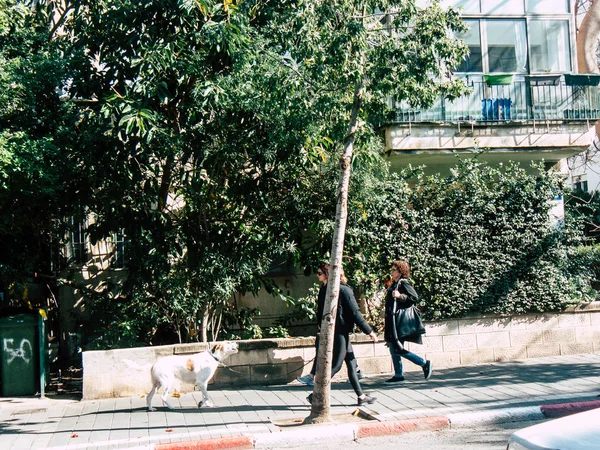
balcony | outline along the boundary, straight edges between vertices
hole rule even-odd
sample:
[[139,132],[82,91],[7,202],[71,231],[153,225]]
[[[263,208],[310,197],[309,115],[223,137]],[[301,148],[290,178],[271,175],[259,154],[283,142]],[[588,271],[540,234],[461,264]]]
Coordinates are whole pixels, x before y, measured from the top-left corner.
[[467,83],[471,89],[471,93],[453,101],[439,99],[430,109],[415,109],[401,103],[396,105],[396,124],[441,123],[468,123],[478,125],[490,125],[508,123],[534,124],[538,122],[574,122],[579,121],[592,122],[600,118],[600,89],[598,85],[600,75],[581,75],[539,74],[515,78],[496,76],[484,80],[483,76],[468,76]]

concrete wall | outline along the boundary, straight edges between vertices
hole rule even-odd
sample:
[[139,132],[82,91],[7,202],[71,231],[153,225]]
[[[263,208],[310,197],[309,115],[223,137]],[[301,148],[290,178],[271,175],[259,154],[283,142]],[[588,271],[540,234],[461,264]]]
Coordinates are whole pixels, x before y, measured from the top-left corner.
[[[437,369],[465,365],[569,354],[582,354],[600,351],[600,303],[596,302],[561,313],[536,314],[512,317],[474,317],[426,323],[427,333],[422,346],[412,344],[409,348],[430,360]],[[83,353],[83,399],[91,399],[145,395],[150,389],[149,371],[152,363],[161,356],[199,352],[208,349],[208,344],[199,343],[103,351],[88,351]],[[311,370],[310,360],[315,356],[313,337],[305,338],[240,341],[240,352],[224,361],[232,370],[222,367],[218,369],[212,382],[216,386],[252,384],[264,385],[286,383]],[[373,344],[365,335],[353,336],[355,353],[361,368],[368,374],[391,373],[392,367],[388,351],[384,343]],[[405,362],[405,371],[421,370],[409,362]],[[178,392],[190,392],[194,386],[181,385]],[[336,377],[345,379],[345,368]]]

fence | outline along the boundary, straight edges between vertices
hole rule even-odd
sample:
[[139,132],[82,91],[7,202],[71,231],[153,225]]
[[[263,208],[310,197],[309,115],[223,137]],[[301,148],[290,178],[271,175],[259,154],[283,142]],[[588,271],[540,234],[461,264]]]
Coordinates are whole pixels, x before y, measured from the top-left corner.
[[530,76],[521,81],[514,81],[509,84],[490,85],[483,80],[466,80],[471,92],[453,101],[439,99],[430,109],[415,109],[402,102],[396,105],[396,119],[398,123],[439,122],[470,122],[495,123],[520,121],[525,122],[556,120],[595,120],[600,118],[600,88],[596,85],[577,85],[568,77],[569,84],[561,78],[549,76],[545,78],[542,76],[536,77]]

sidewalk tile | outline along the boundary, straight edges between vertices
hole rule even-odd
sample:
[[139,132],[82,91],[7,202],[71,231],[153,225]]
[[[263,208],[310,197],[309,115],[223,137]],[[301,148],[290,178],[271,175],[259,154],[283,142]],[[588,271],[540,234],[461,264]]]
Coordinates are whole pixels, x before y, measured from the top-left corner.
[[[308,417],[311,408],[305,398],[313,389],[293,383],[288,385],[272,386],[249,386],[214,389],[209,386],[209,392],[215,407],[196,408],[202,396],[198,390],[172,399],[176,409],[169,410],[163,406],[159,396],[154,398],[157,411],[147,412],[145,396],[94,401],[56,401],[52,399],[9,399],[0,402],[0,419],[1,423],[0,446],[1,450],[16,450],[54,447],[67,450],[105,450],[116,448],[148,447],[158,443],[177,442],[222,437],[276,433],[283,431],[272,420]],[[386,421],[441,416],[456,413],[485,411],[587,400],[598,400],[600,392],[600,354],[559,356],[441,369],[436,369],[435,377],[425,383],[419,370],[408,370],[406,384],[392,387],[383,382],[390,375],[372,375],[361,381],[362,389],[378,399],[368,409]],[[355,395],[349,383],[332,383],[330,404],[332,414],[350,413],[357,408]]]

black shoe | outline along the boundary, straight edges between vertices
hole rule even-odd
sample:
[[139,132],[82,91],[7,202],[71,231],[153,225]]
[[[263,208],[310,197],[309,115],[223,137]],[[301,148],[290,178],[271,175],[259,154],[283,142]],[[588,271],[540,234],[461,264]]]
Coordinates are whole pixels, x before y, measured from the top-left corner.
[[312,393],[307,396],[307,400],[311,405],[312,403],[313,395]]
[[405,378],[402,376],[403,377],[399,377],[393,376],[393,377],[387,380],[385,380],[385,383],[394,383],[401,384],[405,382]]
[[375,402],[376,400],[376,398],[366,394],[364,398],[359,397],[358,400],[358,406],[361,406],[365,404],[371,404]]
[[425,380],[427,380],[430,378],[432,371],[432,366],[431,361],[427,360],[424,366],[423,367],[423,371]]

